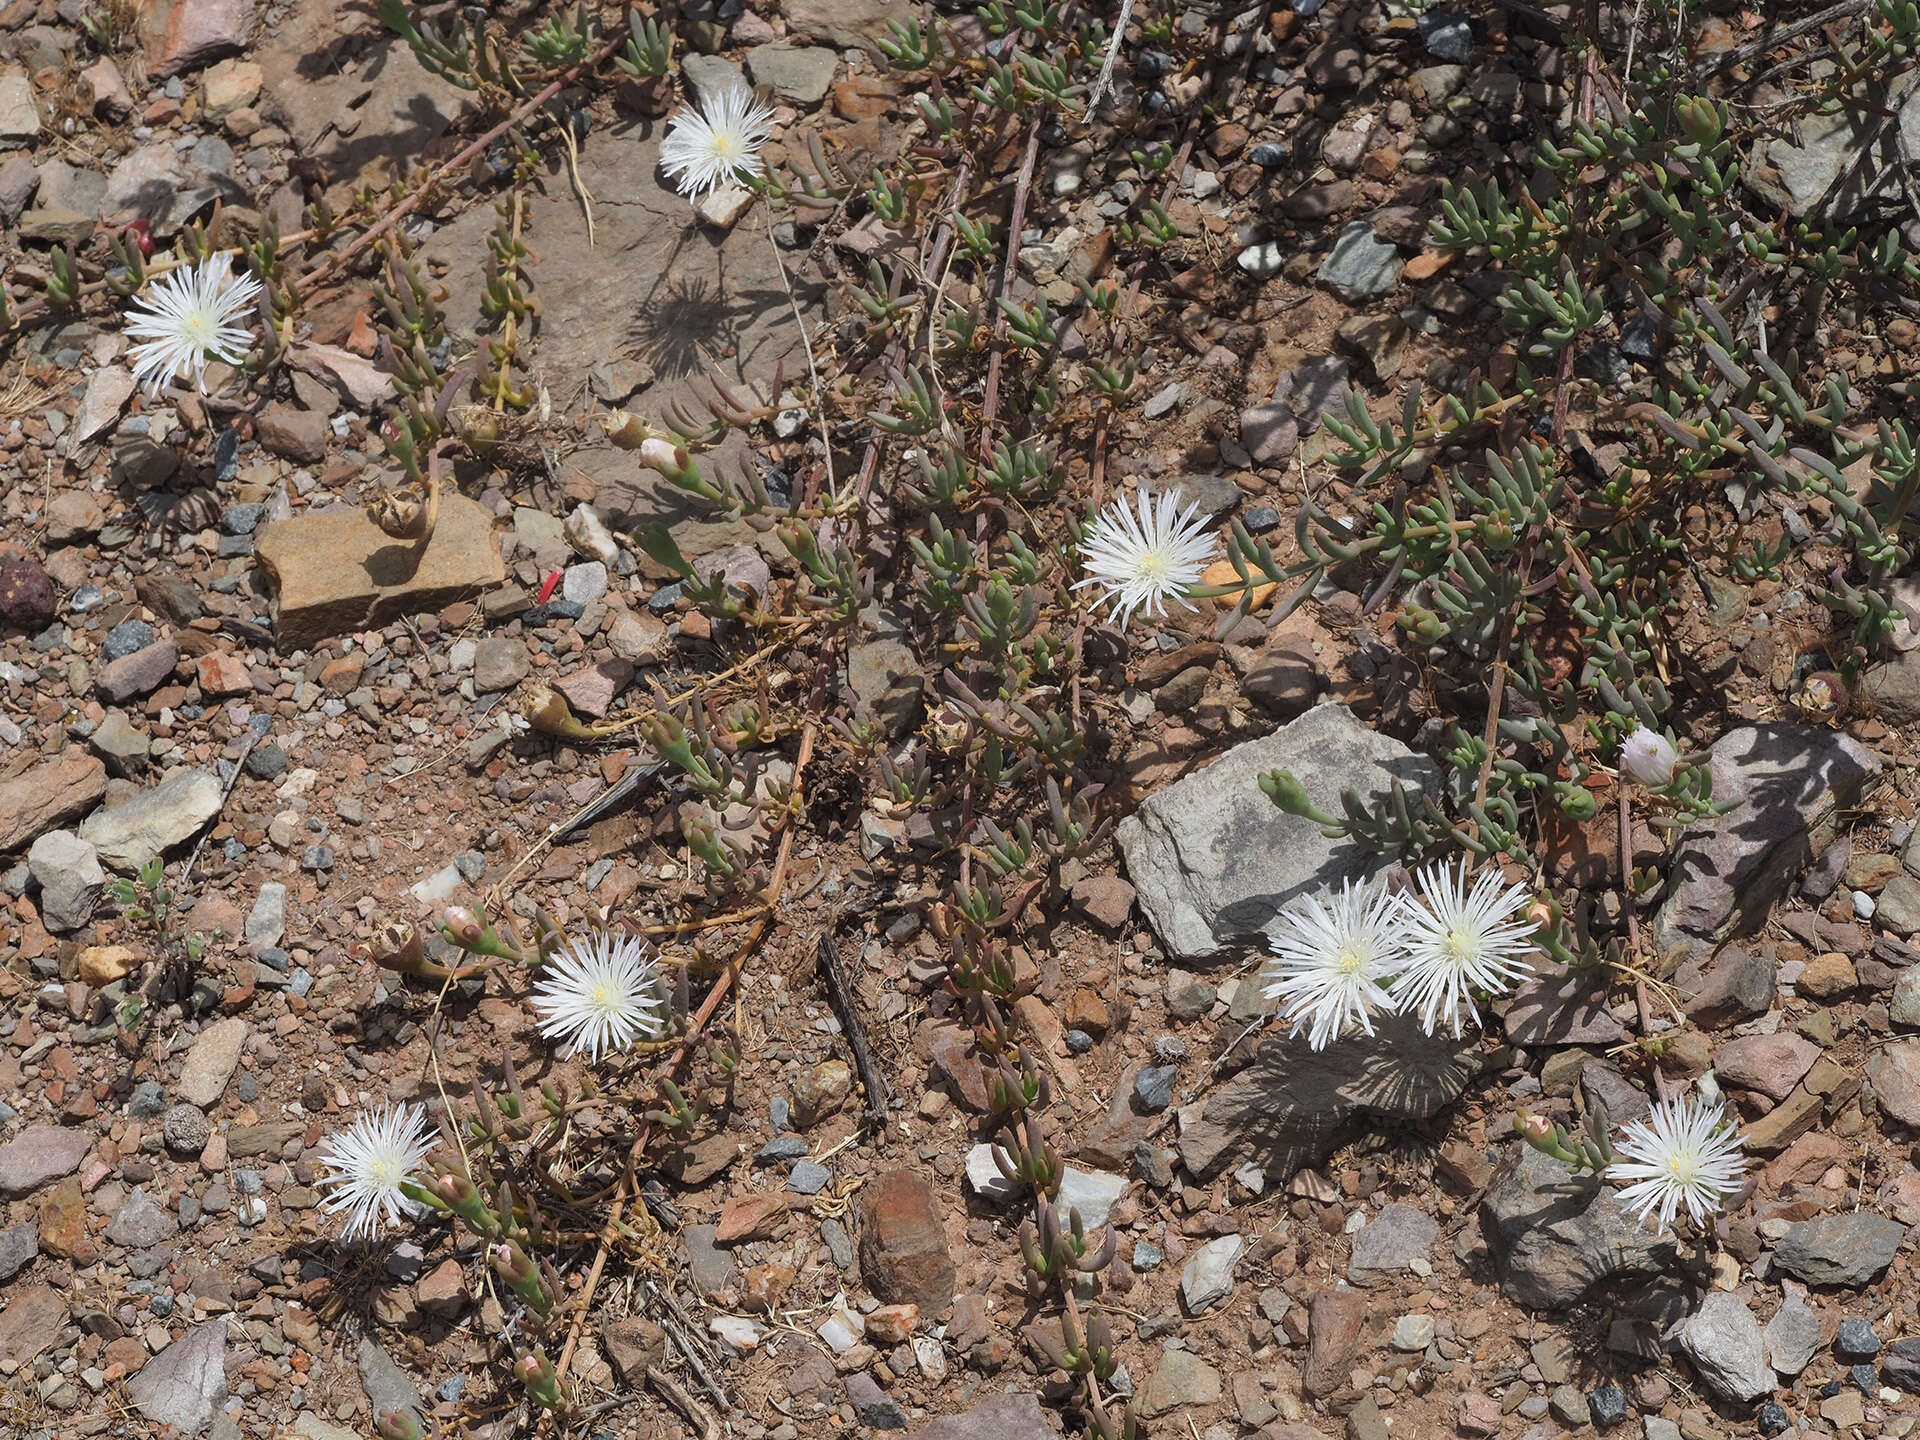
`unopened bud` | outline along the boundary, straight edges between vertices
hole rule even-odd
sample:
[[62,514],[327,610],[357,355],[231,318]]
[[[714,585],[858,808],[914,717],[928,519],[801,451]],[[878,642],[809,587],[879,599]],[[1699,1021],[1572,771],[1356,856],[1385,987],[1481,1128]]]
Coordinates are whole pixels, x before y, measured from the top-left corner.
[[423,1432],[418,1416],[410,1409],[389,1409],[377,1410],[375,1417],[375,1427],[382,1440],[421,1440]]
[[1640,725],[1622,742],[1619,761],[1620,770],[1628,778],[1651,789],[1663,789],[1672,781],[1679,758],[1675,746],[1661,732]]
[[473,911],[467,906],[449,906],[443,913],[443,921],[452,941],[464,945],[478,944],[485,932],[485,928]]

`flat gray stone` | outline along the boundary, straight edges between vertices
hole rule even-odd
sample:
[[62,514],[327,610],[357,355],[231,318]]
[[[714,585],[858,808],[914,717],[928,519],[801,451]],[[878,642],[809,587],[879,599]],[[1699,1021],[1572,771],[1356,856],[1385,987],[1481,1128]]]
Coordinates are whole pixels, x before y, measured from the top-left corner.
[[1107,1225],[1113,1207],[1126,1192],[1129,1183],[1125,1177],[1104,1172],[1083,1170],[1073,1166],[1063,1168],[1061,1185],[1054,1202],[1064,1222],[1070,1207],[1078,1213],[1085,1228],[1090,1231]]
[[1661,1275],[1678,1260],[1675,1239],[1637,1224],[1620,1204],[1613,1187],[1575,1178],[1567,1165],[1522,1144],[1518,1166],[1481,1201],[1481,1221],[1504,1293],[1518,1305],[1554,1310],[1571,1307],[1604,1282],[1622,1278],[1649,1278]]
[[1231,1295],[1234,1268],[1246,1247],[1245,1237],[1236,1234],[1216,1237],[1194,1252],[1183,1269],[1181,1280],[1181,1294],[1187,1313],[1195,1317],[1225,1301]]
[[1891,94],[1882,83],[1857,106],[1849,105],[1830,115],[1808,114],[1798,120],[1793,139],[1774,139],[1757,148],[1756,162],[1741,171],[1750,187],[1772,204],[1784,206],[1792,215],[1847,223],[1900,207],[1901,195],[1898,174],[1910,155],[1920,154],[1920,88],[1910,73],[1899,80]]
[[43,1186],[76,1170],[92,1146],[92,1137],[83,1130],[50,1125],[35,1125],[23,1131],[0,1149],[0,1197],[18,1199],[31,1195]]
[[1368,221],[1356,220],[1345,226],[1318,272],[1317,279],[1348,302],[1359,303],[1390,293],[1397,284],[1404,266],[1396,246],[1377,237]]
[[1428,1118],[1459,1095],[1477,1069],[1477,1040],[1426,1036],[1412,1017],[1379,1017],[1373,1041],[1312,1052],[1302,1036],[1274,1036],[1261,1043],[1254,1063],[1219,1087],[1201,1106],[1183,1110],[1177,1147],[1182,1164],[1200,1180],[1250,1161],[1274,1184],[1282,1183],[1304,1166],[1319,1164],[1331,1154],[1347,1121],[1359,1116],[1384,1124]]
[[838,63],[838,54],[826,48],[770,43],[753,47],[746,56],[746,67],[755,84],[768,86],[784,99],[810,107],[824,100],[832,86]]
[[1821,1326],[1818,1315],[1807,1305],[1802,1288],[1788,1282],[1786,1298],[1762,1331],[1767,1363],[1779,1375],[1790,1379],[1799,1376],[1808,1366],[1820,1348]]
[[1905,1233],[1905,1227],[1889,1218],[1864,1211],[1818,1217],[1791,1225],[1774,1247],[1774,1267],[1811,1285],[1860,1287],[1873,1283],[1890,1266]]
[[191,838],[220,811],[225,787],[218,776],[208,771],[191,770],[179,774],[114,809],[96,811],[80,824],[79,837],[95,846],[102,864],[120,874],[134,874],[148,861]]
[[362,1335],[357,1354],[357,1365],[362,1387],[376,1416],[382,1410],[410,1410],[417,1415],[425,1415],[426,1408],[411,1381],[401,1369],[371,1337]]
[[1713,746],[1710,762],[1713,799],[1743,801],[1725,815],[1687,827],[1674,870],[1672,893],[1655,920],[1663,941],[1686,935],[1714,941],[1757,929],[1787,885],[1834,837],[1838,812],[1854,807],[1882,766],[1875,754],[1850,736],[1822,727],[1771,723],[1732,730]]
[[912,1432],[909,1440],[1057,1440],[1056,1432],[1048,1422],[1037,1395],[1030,1392],[1008,1391],[981,1398],[965,1411],[940,1417]]
[[107,1225],[105,1231],[106,1239],[130,1249],[146,1249],[173,1237],[179,1230],[178,1222],[174,1215],[154,1202],[143,1187],[137,1186],[128,1195]]
[[0,1231],[0,1281],[9,1280],[32,1261],[38,1253],[37,1224],[30,1220]]
[[1709,1291],[1698,1307],[1680,1326],[1677,1337],[1706,1387],[1724,1399],[1748,1405],[1768,1396],[1775,1386],[1767,1364],[1761,1329],[1745,1302],[1732,1292]]
[[48,930],[59,935],[80,929],[91,920],[106,881],[95,847],[70,831],[55,830],[39,836],[28,853],[28,868],[41,888],[41,918]]
[[1323,811],[1341,814],[1340,791],[1350,786],[1366,797],[1384,797],[1396,778],[1410,791],[1437,790],[1440,778],[1434,762],[1362,724],[1343,706],[1321,705],[1263,738],[1238,745],[1207,767],[1156,793],[1118,826],[1117,837],[1143,911],[1175,960],[1201,959],[1230,949],[1265,948],[1265,933],[1287,900],[1316,887],[1371,875],[1378,858],[1351,842],[1330,840],[1311,821],[1280,811],[1259,788],[1259,777],[1273,769],[1292,771]]
[[287,892],[284,883],[270,881],[263,883],[245,922],[244,937],[249,944],[265,947],[277,945],[285,933],[285,925]]
[[204,1110],[216,1104],[226,1089],[250,1030],[248,1022],[238,1017],[230,1017],[208,1027],[196,1036],[184,1062],[180,1079],[175,1088],[179,1098]]
[[1395,1203],[1388,1205],[1362,1228],[1355,1237],[1349,1267],[1350,1272],[1404,1271],[1411,1268],[1414,1261],[1425,1258],[1438,1235],[1437,1219],[1407,1205]]
[[127,1382],[128,1393],[144,1417],[154,1425],[171,1425],[183,1435],[196,1435],[208,1425],[227,1393],[225,1372],[227,1320],[223,1317],[196,1326],[161,1351]]

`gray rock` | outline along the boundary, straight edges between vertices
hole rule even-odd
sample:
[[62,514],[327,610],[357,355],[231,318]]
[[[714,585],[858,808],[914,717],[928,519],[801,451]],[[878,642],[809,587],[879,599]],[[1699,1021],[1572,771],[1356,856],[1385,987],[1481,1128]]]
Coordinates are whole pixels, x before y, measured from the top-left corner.
[[202,769],[182,772],[114,809],[96,811],[81,824],[78,837],[93,844],[104,866],[124,875],[137,872],[147,861],[194,836],[221,809],[224,787],[219,777]]
[[899,736],[919,722],[925,680],[922,669],[911,647],[899,638],[887,635],[855,644],[848,650],[847,667],[848,685],[859,702],[881,722],[889,736]]
[[1882,1359],[1881,1374],[1884,1383],[1910,1393],[1920,1393],[1920,1338],[1898,1340],[1888,1346]]
[[820,104],[831,89],[838,64],[838,56],[830,49],[775,43],[756,45],[746,55],[746,67],[755,84],[770,87],[784,99],[809,107]]
[[1354,1240],[1349,1267],[1350,1277],[1362,1272],[1399,1271],[1410,1269],[1415,1261],[1426,1257],[1438,1234],[1438,1223],[1436,1219],[1410,1206],[1394,1203],[1386,1206],[1358,1232]]
[[137,386],[131,371],[121,366],[106,366],[94,371],[72,423],[71,444],[84,444],[97,436],[114,423]]
[[1147,1066],[1136,1073],[1133,1086],[1134,1102],[1142,1114],[1160,1114],[1171,1102],[1177,1065]]
[[857,1371],[847,1376],[846,1387],[848,1399],[861,1422],[878,1430],[904,1430],[908,1422],[899,1405],[882,1391],[872,1376],[863,1371]]
[[1907,968],[1895,985],[1890,1002],[1890,1016],[1894,1024],[1903,1028],[1920,1029],[1920,966]]
[[1341,789],[1351,787],[1368,796],[1384,796],[1396,778],[1411,790],[1437,789],[1439,776],[1433,762],[1360,723],[1344,706],[1320,706],[1262,739],[1239,744],[1212,764],[1153,795],[1118,827],[1117,836],[1143,910],[1173,957],[1182,960],[1208,957],[1232,945],[1265,948],[1261,934],[1288,900],[1311,888],[1371,874],[1374,860],[1357,846],[1331,841],[1309,820],[1282,812],[1259,790],[1259,776],[1276,769],[1292,771],[1319,807],[1339,814]]
[[946,1415],[927,1423],[915,1432],[914,1440],[1057,1440],[1056,1433],[1047,1420],[1036,1393],[1008,1391],[981,1398],[965,1411]]
[[488,693],[509,690],[520,683],[530,671],[530,657],[525,641],[513,636],[490,636],[477,643],[472,681],[477,692]]
[[1772,1007],[1776,993],[1776,973],[1774,961],[1764,954],[1728,946],[1713,961],[1701,986],[1685,1000],[1684,1008],[1689,1018],[1704,1028],[1714,1028],[1764,1016]]
[[41,121],[35,102],[33,87],[27,75],[18,72],[0,75],[0,149],[14,148],[32,142],[40,133]]
[[1481,1221],[1504,1293],[1519,1305],[1555,1310],[1571,1307],[1603,1282],[1619,1278],[1659,1276],[1677,1261],[1677,1249],[1673,1238],[1641,1226],[1622,1208],[1612,1187],[1575,1180],[1565,1164],[1523,1144],[1518,1165],[1481,1203]]
[[412,1382],[391,1357],[369,1336],[362,1335],[357,1354],[357,1365],[362,1387],[376,1416],[382,1410],[409,1410],[418,1415],[425,1415],[426,1408]]
[[1766,1397],[1775,1388],[1766,1363],[1762,1331],[1744,1301],[1731,1292],[1710,1291],[1695,1311],[1682,1324],[1676,1336],[1706,1387],[1723,1398],[1748,1405]]
[[104,1234],[109,1241],[130,1249],[145,1249],[161,1243],[178,1233],[179,1225],[174,1215],[157,1205],[148,1195],[144,1187],[137,1186],[128,1195],[107,1225]]
[[1650,1098],[1615,1067],[1602,1061],[1590,1060],[1581,1068],[1581,1087],[1588,1111],[1602,1110],[1611,1124],[1618,1124],[1647,1115],[1653,1106]]
[[92,1146],[92,1139],[85,1131],[50,1125],[35,1125],[23,1131],[0,1149],[0,1197],[18,1199],[31,1195],[43,1186],[76,1170]]
[[230,1017],[207,1027],[196,1036],[184,1063],[175,1092],[186,1102],[204,1109],[218,1103],[236,1066],[250,1029],[248,1022],[238,1017]]
[[1107,1224],[1113,1207],[1125,1193],[1128,1183],[1125,1177],[1102,1171],[1084,1170],[1071,1165],[1063,1168],[1061,1184],[1054,1203],[1064,1221],[1070,1208],[1077,1211],[1085,1228],[1091,1231]]
[[1763,1335],[1767,1364],[1779,1375],[1789,1378],[1797,1377],[1811,1362],[1820,1347],[1821,1327],[1818,1316],[1806,1303],[1803,1290],[1789,1282],[1785,1300],[1764,1328]]
[[150,756],[150,738],[134,726],[122,710],[109,710],[102,722],[88,738],[88,745],[102,760],[110,773],[118,777],[136,779],[144,775],[148,768]]
[[53,830],[37,838],[28,854],[28,868],[41,888],[41,918],[47,929],[56,934],[78,930],[90,921],[107,880],[93,845],[66,830]]
[[187,1437],[196,1434],[208,1425],[227,1393],[225,1370],[227,1319],[223,1316],[194,1327],[163,1350],[127,1381],[127,1391],[140,1411],[154,1426],[170,1425]]
[[1536,977],[1517,987],[1504,1020],[1509,1041],[1523,1046],[1610,1045],[1626,1040],[1626,1032],[1608,1009],[1607,983],[1587,972],[1541,962]]
[[1764,921],[1774,897],[1835,837],[1837,812],[1854,807],[1881,765],[1877,757],[1853,737],[1821,727],[1769,723],[1735,730],[1722,737],[1711,752],[1712,792],[1716,801],[1743,801],[1725,815],[1688,827],[1674,870],[1674,891],[1657,916],[1659,935],[1670,940],[1681,933],[1713,940],[1751,931]]
[[1874,918],[1880,928],[1901,937],[1910,937],[1920,931],[1920,880],[1901,872],[1888,880],[1876,899]]
[[1772,205],[1784,206],[1792,215],[1844,224],[1899,207],[1901,196],[1897,172],[1908,162],[1905,156],[1920,153],[1920,86],[1910,72],[1888,89],[1888,81],[1880,80],[1858,108],[1849,107],[1831,115],[1809,114],[1798,119],[1795,139],[1775,139],[1757,148],[1755,163],[1742,169],[1747,185]]
[[729,1289],[736,1281],[737,1271],[731,1253],[718,1247],[713,1240],[718,1228],[713,1225],[693,1225],[683,1230],[683,1244],[696,1288],[703,1297],[715,1296]]
[[109,706],[119,705],[151,693],[171,677],[179,657],[178,647],[173,640],[159,640],[111,661],[96,672],[94,678],[95,689],[102,701]]
[[1865,1211],[1817,1217],[1793,1224],[1774,1246],[1774,1267],[1812,1285],[1860,1287],[1873,1283],[1890,1265],[1904,1235],[1905,1227],[1891,1219]]
[[1330,1155],[1346,1122],[1358,1116],[1385,1123],[1427,1118],[1457,1097],[1476,1070],[1477,1042],[1426,1036],[1410,1016],[1377,1018],[1375,1039],[1367,1043],[1311,1052],[1303,1036],[1272,1037],[1261,1044],[1253,1064],[1216,1089],[1196,1115],[1183,1109],[1178,1148],[1181,1161],[1196,1178],[1205,1179],[1250,1160],[1275,1184]]
[[1391,292],[1398,283],[1403,267],[1397,247],[1379,238],[1367,222],[1356,220],[1344,227],[1318,272],[1317,279],[1350,303],[1361,303]]
[[264,947],[277,945],[285,933],[286,900],[287,892],[284,883],[268,881],[263,883],[245,922],[244,937],[249,944]]
[[0,1231],[0,1281],[9,1280],[32,1261],[38,1253],[37,1224],[31,1220]]
[[182,1103],[170,1107],[162,1117],[163,1138],[169,1150],[178,1155],[198,1155],[207,1145],[211,1132],[209,1123],[203,1112],[194,1105]]
[[1220,1373],[1192,1352],[1184,1350],[1165,1351],[1156,1368],[1138,1388],[1132,1408],[1142,1419],[1153,1419],[1185,1406],[1214,1404],[1221,1398],[1222,1386]]
[[1195,1317],[1223,1302],[1231,1295],[1234,1268],[1246,1247],[1244,1236],[1234,1234],[1215,1238],[1195,1251],[1183,1269],[1181,1280],[1181,1294],[1187,1313]]

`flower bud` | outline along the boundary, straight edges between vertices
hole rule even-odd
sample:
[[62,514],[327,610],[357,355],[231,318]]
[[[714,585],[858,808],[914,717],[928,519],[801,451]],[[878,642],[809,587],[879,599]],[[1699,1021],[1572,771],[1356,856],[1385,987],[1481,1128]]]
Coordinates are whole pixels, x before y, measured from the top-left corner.
[[449,906],[443,913],[443,923],[454,943],[466,946],[477,944],[483,937],[485,928],[473,911],[467,906]]
[[1676,107],[1677,117],[1689,137],[1703,146],[1714,144],[1722,134],[1722,121],[1718,109],[1709,99],[1689,97],[1681,100]]
[[1672,781],[1679,758],[1676,748],[1664,735],[1645,726],[1638,727],[1622,742],[1619,761],[1620,772],[1631,780],[1652,789],[1663,789]]
[[418,1416],[410,1409],[390,1409],[379,1410],[375,1416],[375,1428],[382,1440],[421,1440],[423,1433]]
[[680,473],[684,466],[685,454],[666,439],[654,436],[649,438],[638,448],[642,459],[647,464],[670,478]]

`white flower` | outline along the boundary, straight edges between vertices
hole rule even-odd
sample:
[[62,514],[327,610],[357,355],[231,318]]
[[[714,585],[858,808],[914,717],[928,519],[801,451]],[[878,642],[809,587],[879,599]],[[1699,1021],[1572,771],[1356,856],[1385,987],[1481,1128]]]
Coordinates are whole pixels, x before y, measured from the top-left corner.
[[1678,754],[1673,744],[1661,733],[1646,726],[1639,726],[1621,744],[1619,762],[1620,771],[1633,781],[1653,789],[1662,789],[1671,782],[1678,760]]
[[660,151],[661,164],[682,195],[694,200],[735,180],[737,170],[758,176],[765,171],[758,152],[770,134],[774,109],[759,100],[745,82],[736,82],[707,97],[702,107],[682,106],[669,123]]
[[254,305],[261,291],[260,282],[249,276],[230,273],[230,256],[217,252],[194,266],[180,266],[155,281],[148,296],[134,306],[124,330],[128,337],[138,342],[128,351],[135,377],[149,396],[158,396],[167,383],[191,376],[197,388],[205,394],[205,371],[209,358],[237,366],[245,360],[252,342],[251,330],[236,322]]
[[535,987],[531,1003],[541,1017],[539,1029],[547,1038],[571,1042],[575,1050],[590,1060],[627,1048],[637,1039],[659,1035],[663,1029],[656,968],[647,955],[644,940],[619,932],[605,932],[571,942],[549,959],[545,977]]
[[1094,604],[1110,603],[1113,617],[1124,630],[1135,610],[1157,617],[1165,614],[1164,601],[1172,599],[1191,609],[1187,595],[1218,548],[1195,501],[1181,509],[1179,492],[1167,490],[1152,499],[1144,489],[1137,495],[1138,518],[1122,496],[1107,506],[1091,526],[1081,548],[1088,575],[1072,588],[1097,585],[1104,591]]
[[1502,993],[1534,967],[1521,957],[1531,950],[1534,926],[1507,918],[1530,900],[1526,888],[1516,885],[1503,889],[1498,871],[1485,868],[1469,889],[1464,860],[1457,871],[1449,864],[1434,865],[1418,873],[1421,897],[1397,896],[1404,960],[1390,992],[1403,1013],[1418,1009],[1423,1030],[1434,1035],[1443,1016],[1455,1039],[1463,1033],[1463,1017],[1478,1019],[1472,992]]
[[420,1212],[421,1207],[401,1193],[402,1182],[409,1180],[434,1145],[434,1135],[423,1107],[416,1105],[383,1106],[360,1114],[344,1133],[329,1137],[319,1147],[319,1158],[329,1171],[316,1184],[335,1189],[322,1206],[327,1212],[347,1211],[350,1216],[342,1237],[349,1240],[377,1234],[383,1224],[393,1225]]
[[1261,971],[1265,997],[1283,1002],[1285,1018],[1293,1022],[1305,1021],[1310,1048],[1320,1051],[1339,1036],[1349,1022],[1357,1023],[1366,1034],[1373,1035],[1370,1011],[1392,1012],[1394,1004],[1380,982],[1395,970],[1398,958],[1398,925],[1393,897],[1379,886],[1356,887],[1348,880],[1336,895],[1295,897],[1280,913],[1281,930],[1271,941],[1274,954]]
[[1708,1215],[1721,1209],[1747,1169],[1740,1142],[1720,1105],[1691,1097],[1658,1102],[1646,1119],[1628,1123],[1616,1150],[1621,1157],[1607,1168],[1608,1179],[1633,1182],[1620,1192],[1619,1200],[1636,1218],[1637,1225],[1656,1212],[1658,1229],[1667,1230],[1682,1203],[1696,1225],[1703,1225]]

